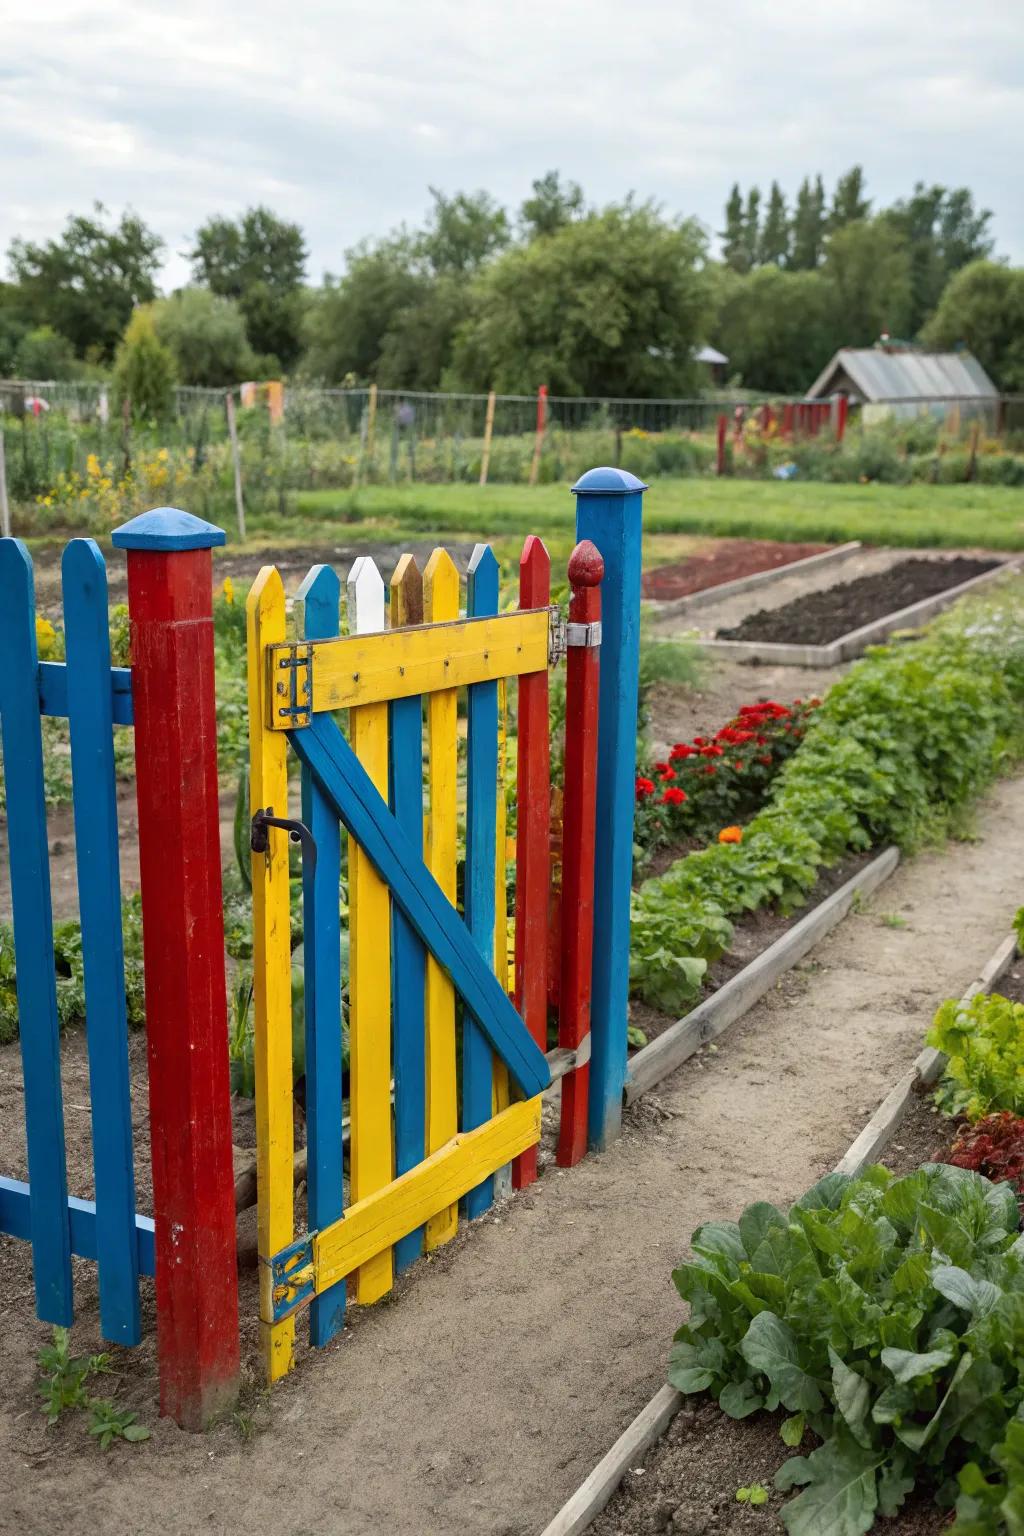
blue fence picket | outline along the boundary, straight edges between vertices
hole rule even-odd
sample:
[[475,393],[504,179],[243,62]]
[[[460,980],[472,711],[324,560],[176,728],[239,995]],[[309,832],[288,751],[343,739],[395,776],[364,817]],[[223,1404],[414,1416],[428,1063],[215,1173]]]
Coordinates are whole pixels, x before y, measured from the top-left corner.
[[[312,833],[317,852],[315,867],[303,862],[304,946],[305,1070],[308,1163],[307,1167],[309,1228],[319,1231],[343,1216],[342,1035],[342,995],[340,902],[341,850],[339,821],[306,766],[301,767],[302,817]],[[329,566],[319,565],[311,568],[297,594],[303,605],[304,639],[329,639],[339,635],[340,580]],[[343,1279],[313,1300],[310,1310],[310,1344],[324,1346],[345,1325],[346,1283]]]
[[70,1223],[68,1208],[52,918],[38,681],[32,560],[20,540],[4,539],[0,541],[0,645],[4,660],[0,672],[0,703],[17,976],[17,986],[30,1186],[30,1219],[37,1312],[41,1320],[70,1327],[73,1314]]
[[[425,999],[426,953],[422,942],[400,908],[392,902],[392,997],[396,1172],[398,1177],[419,1165],[425,1157],[426,1127]],[[389,761],[391,810],[414,848],[422,856],[423,836],[423,723],[421,696],[392,701],[389,708]],[[392,578],[392,625],[423,622],[422,581],[414,560],[409,555]],[[424,1232],[421,1226],[395,1244],[395,1271],[401,1272],[423,1254]]]
[[[493,963],[495,944],[495,848],[498,781],[498,682],[483,682],[468,687],[467,724],[467,794],[465,912],[469,932],[488,964]],[[492,1055],[486,1038],[467,1009],[463,1023],[463,1129],[473,1129],[486,1123],[492,1116]],[[476,544],[468,569],[467,616],[476,618],[498,614],[499,568],[490,545]],[[466,1212],[471,1219],[483,1213],[493,1202],[493,1177],[488,1177],[466,1195]]]
[[67,702],[70,734],[76,857],[82,937],[96,1201],[96,1240],[98,1257],[101,1331],[105,1338],[128,1346],[140,1342],[140,1324],[130,1086],[124,972],[106,568],[98,546],[90,539],[76,539],[66,546],[61,564],[67,660]]

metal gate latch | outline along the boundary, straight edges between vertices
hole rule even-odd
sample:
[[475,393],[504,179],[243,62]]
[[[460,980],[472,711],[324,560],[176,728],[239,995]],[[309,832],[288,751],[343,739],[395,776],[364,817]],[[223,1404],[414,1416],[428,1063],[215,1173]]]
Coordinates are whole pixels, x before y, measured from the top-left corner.
[[601,646],[602,640],[602,624],[600,620],[587,623],[570,622],[566,627],[566,646],[572,648],[596,648]]
[[253,853],[266,853],[269,845],[269,834],[268,829],[272,826],[288,831],[291,841],[302,845],[304,859],[308,859],[311,869],[315,867],[317,853],[315,841],[309,828],[300,820],[274,817],[272,807],[257,810],[251,819],[250,847]]

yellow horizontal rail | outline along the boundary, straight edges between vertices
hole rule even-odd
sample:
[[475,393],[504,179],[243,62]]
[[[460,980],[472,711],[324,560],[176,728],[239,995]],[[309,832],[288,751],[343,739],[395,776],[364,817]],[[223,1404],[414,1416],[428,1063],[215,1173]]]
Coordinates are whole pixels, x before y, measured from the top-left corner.
[[516,1103],[479,1128],[459,1134],[423,1162],[388,1186],[351,1206],[342,1219],[315,1235],[313,1245],[315,1290],[318,1295],[450,1205],[527,1148],[540,1141],[541,1103],[540,1097]]
[[267,695],[272,716],[267,723],[274,729],[288,729],[309,723],[307,711],[324,712],[382,702],[545,670],[548,664],[549,610],[535,609],[491,617],[412,627],[379,633],[267,647],[269,673]]

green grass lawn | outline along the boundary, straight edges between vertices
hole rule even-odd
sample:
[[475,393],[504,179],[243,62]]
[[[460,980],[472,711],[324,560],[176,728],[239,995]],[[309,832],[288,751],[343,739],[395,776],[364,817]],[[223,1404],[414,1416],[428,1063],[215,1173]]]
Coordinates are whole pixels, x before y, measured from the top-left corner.
[[[852,539],[895,546],[1024,549],[1024,491],[994,486],[861,485],[698,479],[656,480],[645,495],[645,531],[651,542],[647,557],[669,558],[675,545],[681,555],[694,536],[758,537],[801,542],[841,542]],[[556,556],[567,553],[572,544],[574,500],[567,486],[406,485],[298,493],[297,516],[252,519],[252,534],[306,540],[325,534],[339,538],[339,524],[348,525],[344,538],[360,543],[355,527],[375,540],[486,538],[510,551],[529,531],[543,535]]]

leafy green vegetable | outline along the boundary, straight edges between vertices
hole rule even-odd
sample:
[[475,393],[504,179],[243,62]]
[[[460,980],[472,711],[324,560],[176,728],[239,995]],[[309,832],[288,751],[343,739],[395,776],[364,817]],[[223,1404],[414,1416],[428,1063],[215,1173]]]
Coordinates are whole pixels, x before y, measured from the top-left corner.
[[977,994],[967,1005],[951,999],[941,1004],[926,1042],[947,1055],[947,1067],[935,1093],[938,1104],[948,1115],[966,1115],[973,1123],[994,1111],[1009,1111],[1018,1116],[1024,1114],[1024,1006],[995,994]]
[[672,1276],[691,1313],[674,1338],[668,1378],[682,1392],[712,1391],[724,1411],[737,1418],[762,1408],[792,1410],[780,1433],[795,1448],[808,1428],[824,1442],[808,1455],[792,1457],[775,1478],[780,1490],[802,1489],[781,1513],[791,1536],[863,1536],[878,1515],[893,1516],[918,1481],[946,1505],[957,1497],[956,1472],[960,1471],[957,1536],[1017,1530],[1005,1514],[1017,1496],[1017,1466],[1024,1473],[1024,1249],[1013,1190],[949,1165],[929,1165],[901,1179],[874,1167],[856,1179],[829,1174],[786,1211],[760,1202],[746,1209],[738,1222],[707,1222],[692,1235],[693,1258]]

